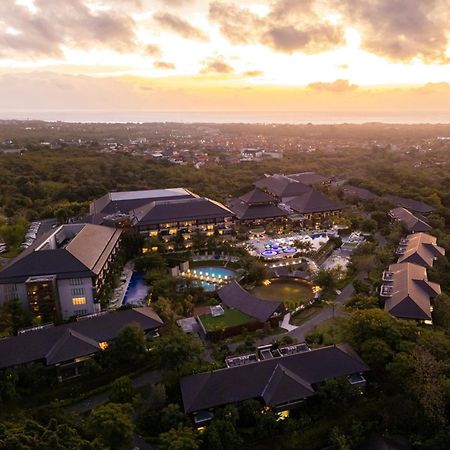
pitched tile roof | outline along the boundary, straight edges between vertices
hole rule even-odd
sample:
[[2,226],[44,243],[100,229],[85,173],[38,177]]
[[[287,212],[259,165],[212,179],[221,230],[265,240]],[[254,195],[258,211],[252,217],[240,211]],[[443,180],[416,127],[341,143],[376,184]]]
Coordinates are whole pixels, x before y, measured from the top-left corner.
[[437,240],[435,237],[425,233],[413,233],[415,234],[408,235],[405,243],[400,246],[402,252],[398,259],[398,263],[408,262],[431,268],[433,267],[434,261],[437,257],[445,255],[445,249],[437,245]]
[[255,398],[262,398],[267,405],[274,406],[281,403],[297,401],[310,396],[314,393],[314,385],[328,379],[360,373],[368,370],[368,366],[348,347],[344,345],[336,345],[317,349],[307,352],[254,362],[249,364],[192,375],[182,378],[180,382],[184,408],[187,413],[191,413],[202,410]]
[[56,275],[58,279],[93,277],[99,273],[103,267],[112,250],[117,243],[123,230],[103,226],[88,224],[80,224],[78,232],[67,245],[59,248],[52,248],[46,241],[52,239],[52,235],[58,236],[59,231],[64,235],[65,225],[56,230],[52,230],[23,252],[6,266],[0,273],[0,283],[23,283],[31,276],[39,276]]
[[259,189],[254,189],[239,197],[241,201],[246,203],[250,205],[254,204],[275,203],[276,201],[273,197]]
[[74,360],[76,358],[96,353],[100,348],[98,342],[71,329],[66,329],[60,338],[55,343],[45,356],[46,364],[49,365],[53,365],[61,362]]
[[310,383],[304,380],[295,373],[284,366],[281,361],[276,366],[270,378],[263,391],[261,396],[267,405],[276,405],[290,401],[292,399],[302,399],[314,395],[315,392]]
[[239,220],[269,219],[287,216],[289,214],[273,204],[248,204],[238,199],[236,199],[230,203],[230,207]]
[[142,307],[140,308],[128,309],[109,313],[67,324],[29,332],[13,337],[0,340],[0,369],[29,363],[37,361],[43,361],[49,365],[72,360],[76,357],[89,355],[99,350],[99,343],[111,341],[116,337],[123,326],[130,323],[136,323],[145,331],[156,329],[162,326],[163,322],[151,308]]
[[90,213],[95,214],[104,213],[102,214],[127,213],[153,201],[170,200],[194,197],[194,194],[186,189],[182,188],[174,188],[172,189],[158,189],[134,191],[115,192],[111,192],[98,199],[91,203],[90,208]]
[[73,255],[64,249],[33,251],[22,257],[20,257],[13,261],[0,272],[0,283],[22,283],[32,276],[56,275],[60,279],[88,277],[93,277],[94,273]]
[[430,299],[440,295],[441,290],[439,285],[428,281],[427,276],[426,269],[418,265],[409,263],[397,263],[389,266],[389,270],[392,274],[392,281],[386,284],[392,285],[392,295],[385,300],[385,310],[396,317],[408,319],[423,320],[431,320],[431,306]]
[[283,302],[274,300],[275,301],[262,300],[243,289],[237,281],[233,281],[227,285],[226,285],[219,290],[218,293],[220,300],[227,306],[238,310],[256,319],[261,322],[265,322],[279,309]]
[[267,176],[255,182],[254,184],[256,187],[266,191],[275,196],[281,198],[297,196],[309,191],[312,188],[298,181],[289,178],[283,175],[275,174],[276,175]]
[[355,186],[348,184],[347,184],[342,187],[342,191],[345,197],[347,198],[354,199],[367,200],[371,200],[379,197],[378,195],[371,191],[367,189]]
[[100,273],[113,248],[115,247],[121,236],[123,230],[104,226],[86,224],[83,228],[69,243],[66,247],[66,250],[75,257],[96,274]]
[[392,219],[402,222],[406,228],[410,232],[424,232],[429,231],[433,228],[423,220],[413,214],[405,208],[401,207],[398,207],[390,210],[389,214]]
[[433,206],[426,203],[425,202],[403,197],[387,194],[386,198],[396,205],[402,207],[406,208],[414,213],[428,214],[434,211],[435,209]]
[[292,199],[287,201],[287,205],[297,212],[302,214],[335,211],[341,210],[342,208],[339,204],[334,201],[330,199],[320,192],[313,189],[310,189],[309,191]]
[[189,198],[178,200],[153,202],[133,211],[132,214],[136,223],[143,226],[168,222],[193,220],[218,219],[234,216],[233,212],[218,202],[205,198]]

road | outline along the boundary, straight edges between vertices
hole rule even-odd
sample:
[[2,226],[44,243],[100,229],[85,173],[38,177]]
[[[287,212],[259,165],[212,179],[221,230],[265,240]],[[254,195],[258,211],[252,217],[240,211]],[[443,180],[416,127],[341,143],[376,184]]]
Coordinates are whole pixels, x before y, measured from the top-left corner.
[[[323,308],[304,323],[292,331],[273,336],[268,336],[258,340],[255,342],[255,346],[264,345],[271,343],[275,340],[285,336],[289,336],[295,339],[299,342],[304,342],[306,335],[323,322],[335,316],[341,316],[346,315],[342,307],[351,297],[354,291],[352,282],[350,282],[341,292],[337,297],[335,301],[335,306],[328,306]],[[361,273],[357,275],[361,280],[365,276]]]

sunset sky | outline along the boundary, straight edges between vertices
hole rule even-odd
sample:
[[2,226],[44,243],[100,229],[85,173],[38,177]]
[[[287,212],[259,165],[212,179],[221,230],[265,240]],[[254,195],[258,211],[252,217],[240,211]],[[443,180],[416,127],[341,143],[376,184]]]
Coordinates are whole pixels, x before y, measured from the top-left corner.
[[0,0],[0,111],[13,114],[18,111],[102,110],[107,111],[123,110],[186,111],[194,110],[359,111],[420,111],[430,115],[450,111],[450,0],[135,0]]

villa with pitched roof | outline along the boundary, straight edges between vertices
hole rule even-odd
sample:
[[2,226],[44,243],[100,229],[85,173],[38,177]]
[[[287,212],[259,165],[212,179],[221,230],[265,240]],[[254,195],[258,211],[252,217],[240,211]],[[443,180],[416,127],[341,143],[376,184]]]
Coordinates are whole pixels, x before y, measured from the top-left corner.
[[212,417],[211,413],[215,408],[231,404],[237,404],[248,399],[257,399],[263,405],[277,412],[291,409],[315,394],[318,387],[322,383],[329,379],[346,377],[351,384],[365,383],[362,374],[370,369],[351,348],[345,345],[335,345],[298,353],[282,355],[261,360],[250,361],[246,364],[187,376],[180,380],[181,391],[185,412],[196,417],[202,415]]
[[431,323],[432,319],[432,307],[431,303],[437,296],[441,294],[441,289],[439,284],[428,281],[426,268],[416,264],[405,262],[390,265],[387,271],[383,272],[383,285],[381,286],[380,295],[385,301],[384,309],[392,315],[398,318],[409,319]]
[[155,333],[163,324],[162,319],[150,308],[144,307],[112,312],[105,312],[82,318],[74,322],[58,326],[44,326],[28,329],[16,336],[0,340],[0,370],[39,362],[48,367],[56,367],[58,376],[61,381],[78,375],[82,364],[92,356],[104,349],[117,337],[121,329],[126,325],[131,323],[135,324],[146,333]]
[[436,259],[445,255],[445,249],[437,245],[437,239],[433,236],[422,232],[411,234],[401,240],[397,250],[398,260],[396,264],[392,264],[383,273],[382,279],[383,283],[380,289],[380,295],[384,302],[384,309],[395,317],[432,323],[432,303],[441,293],[440,285],[428,280],[427,269],[432,268]]
[[403,207],[397,207],[389,211],[389,216],[392,220],[403,223],[402,224],[410,233],[425,232],[432,230],[432,227],[422,219],[415,215],[407,209]]
[[398,263],[402,263],[407,262],[417,264],[428,268],[432,268],[435,260],[439,257],[445,256],[445,249],[437,245],[437,240],[434,236],[424,233],[416,233],[409,235],[404,239],[402,239],[397,250],[398,259]]

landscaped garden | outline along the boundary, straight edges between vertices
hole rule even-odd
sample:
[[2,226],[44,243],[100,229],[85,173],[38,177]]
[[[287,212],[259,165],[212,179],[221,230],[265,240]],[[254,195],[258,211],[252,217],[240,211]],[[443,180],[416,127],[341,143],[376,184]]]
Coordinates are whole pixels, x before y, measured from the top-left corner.
[[204,327],[207,332],[211,332],[226,329],[232,327],[243,325],[255,321],[255,319],[237,310],[225,309],[224,314],[220,316],[214,317],[210,314],[206,314],[199,317]]
[[270,281],[270,284],[255,287],[253,291],[254,295],[262,299],[269,300],[280,300],[294,309],[298,306],[312,299],[314,296],[311,285],[307,281],[296,279],[275,279]]

